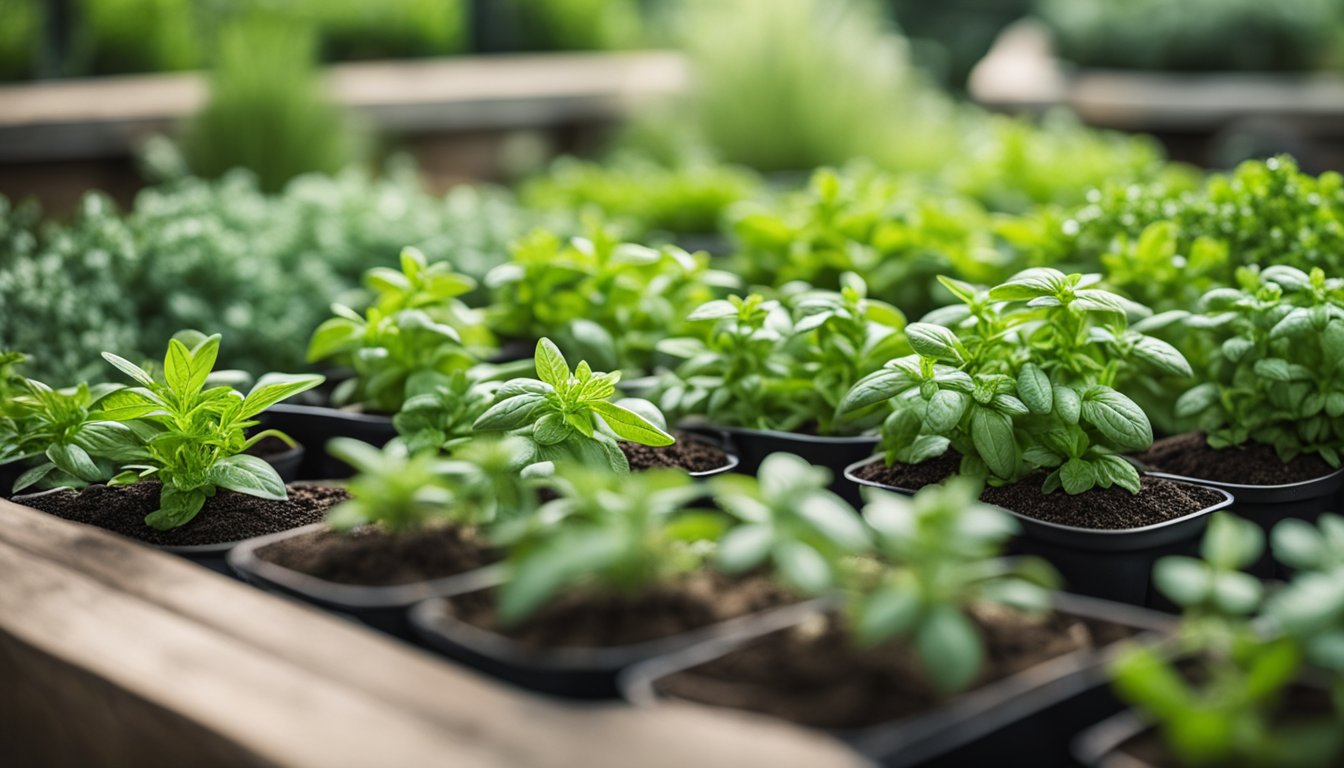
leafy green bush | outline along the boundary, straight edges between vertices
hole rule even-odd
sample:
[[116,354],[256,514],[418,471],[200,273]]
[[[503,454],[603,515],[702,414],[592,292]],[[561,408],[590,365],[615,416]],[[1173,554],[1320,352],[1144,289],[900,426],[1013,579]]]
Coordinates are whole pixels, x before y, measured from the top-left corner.
[[1253,0],[1185,0],[1176,4],[1159,0],[1039,0],[1038,13],[1055,33],[1056,45],[1064,58],[1081,66],[1105,68],[1190,71],[1235,70],[1303,70],[1322,66],[1339,19],[1338,5],[1330,0],[1282,0],[1270,4]]
[[1137,494],[1141,485],[1137,469],[1123,458],[1124,453],[1146,450],[1154,439],[1146,412],[1114,387],[1118,374],[1131,367],[1187,376],[1191,373],[1188,362],[1171,345],[1128,328],[1127,314],[1144,311],[1117,295],[1095,287],[1098,278],[1039,268],[1027,270],[985,293],[947,278],[943,282],[961,301],[905,329],[913,354],[893,361],[857,383],[840,405],[841,414],[885,403],[889,413],[882,427],[882,445],[888,463],[918,464],[954,449],[962,455],[961,473],[999,483],[1016,482],[1039,470],[1048,470],[1042,490],[1047,494],[1061,488],[1070,495],[1115,485]]
[[316,65],[316,37],[309,28],[264,17],[245,19],[222,30],[212,72],[209,102],[184,130],[183,145],[188,163],[196,174],[214,178],[235,167],[247,167],[257,174],[263,190],[278,192],[288,180],[305,172],[335,173],[349,164],[357,154],[356,137],[341,111],[327,102]]
[[42,35],[41,3],[37,0],[0,0],[0,17],[6,21],[0,28],[0,81],[23,79],[33,75],[37,62],[38,48]]

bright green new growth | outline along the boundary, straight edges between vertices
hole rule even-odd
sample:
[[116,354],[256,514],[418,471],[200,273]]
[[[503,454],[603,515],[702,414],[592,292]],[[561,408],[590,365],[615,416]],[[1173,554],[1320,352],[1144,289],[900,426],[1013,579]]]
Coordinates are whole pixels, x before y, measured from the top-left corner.
[[410,393],[401,409],[393,418],[393,425],[401,439],[412,453],[433,451],[449,453],[472,438],[475,423],[493,404],[500,382],[475,380],[471,371],[457,371],[443,383],[436,382],[429,391]]
[[441,262],[430,264],[419,250],[408,247],[401,252],[401,271],[380,267],[365,272],[365,283],[376,297],[364,316],[344,305],[334,304],[331,309],[337,316],[324,322],[313,334],[308,351],[308,361],[326,360],[354,367],[356,376],[338,387],[332,398],[338,403],[360,403],[372,411],[395,414],[410,395],[432,390],[435,385],[448,383],[451,374],[468,369],[494,344],[478,313],[457,298],[475,288],[473,279],[453,272],[451,265]]
[[586,361],[581,361],[573,371],[554,343],[544,338],[537,343],[535,358],[537,379],[524,378],[509,380],[497,391],[495,404],[475,421],[474,430],[478,432],[511,432],[527,439],[532,445],[532,462],[577,463],[624,473],[630,472],[628,462],[617,441],[624,440],[656,447],[670,445],[676,441],[665,430],[665,421],[655,407],[644,401],[632,399],[612,402],[621,374],[593,372]]
[[715,559],[716,565],[729,574],[742,574],[769,564],[785,582],[807,594],[821,594],[836,585],[839,559],[846,554],[867,551],[871,539],[856,511],[828,489],[832,473],[791,454],[775,453],[763,459],[756,477],[734,474],[718,475],[709,481],[715,503],[737,521],[719,543]]
[[684,471],[656,470],[630,474],[618,474],[578,465],[558,465],[554,486],[560,497],[542,506],[533,525],[516,539],[507,564],[510,576],[500,591],[499,615],[504,624],[516,625],[535,613],[560,590],[582,588],[631,593],[693,571],[703,558],[693,543],[717,538],[722,533],[722,518],[719,514],[685,508],[704,492]]
[[530,450],[524,441],[510,436],[499,439],[479,439],[460,445],[451,460],[430,452],[415,453],[396,440],[382,450],[350,438],[337,438],[328,443],[328,452],[358,470],[348,486],[352,499],[331,509],[326,519],[336,530],[347,530],[374,523],[391,532],[413,531],[432,524],[491,525],[529,516],[538,504],[533,482],[521,474]]
[[1058,577],[1044,561],[1001,559],[1004,547],[1018,529],[1015,520],[1002,510],[978,503],[979,483],[958,477],[944,486],[928,486],[912,498],[880,491],[871,493],[862,513],[876,540],[876,553],[885,565],[877,568],[855,567],[847,569],[848,616],[855,641],[867,646],[899,639],[912,643],[933,683],[947,693],[963,690],[979,678],[985,659],[984,641],[970,610],[978,604],[995,603],[1033,615],[1050,611],[1049,590],[1058,587]]
[[679,417],[697,416],[722,426],[791,431],[813,428],[821,435],[859,434],[878,425],[870,411],[837,417],[837,407],[854,384],[893,357],[907,352],[904,315],[887,303],[868,298],[865,282],[850,272],[842,277],[843,289],[838,293],[791,286],[782,301],[768,300],[758,294],[712,301],[697,308],[689,317],[698,335],[665,340],[658,350],[685,361],[659,381],[657,399],[662,409]]
[[[1203,561],[1189,558],[1163,558],[1153,574],[1159,588],[1185,610],[1178,638],[1180,651],[1174,655],[1149,646],[1132,647],[1112,666],[1114,685],[1119,694],[1155,722],[1165,744],[1180,764],[1195,766],[1332,766],[1344,752],[1344,731],[1338,704],[1332,717],[1295,712],[1292,718],[1283,718],[1286,693],[1304,672],[1304,643],[1291,630],[1285,634],[1270,626],[1259,626],[1253,617],[1262,606],[1263,588],[1259,581],[1239,570],[1259,560],[1265,539],[1257,525],[1222,513],[1212,518],[1202,549]],[[1321,593],[1300,576],[1264,615],[1280,627],[1294,627],[1293,618],[1306,618],[1308,627],[1341,615],[1338,582],[1329,587],[1325,603],[1310,605]],[[1332,672],[1338,685],[1340,666]]]
[[[144,426],[143,457],[125,466],[110,484],[128,484],[151,476],[162,483],[159,508],[145,518],[147,524],[162,531],[189,523],[218,488],[273,500],[288,499],[284,483],[267,462],[244,451],[270,435],[292,443],[284,434],[270,429],[245,437],[246,430],[260,423],[253,418],[271,406],[320,384],[324,377],[313,375],[268,374],[260,378],[246,397],[228,385],[205,388],[218,355],[220,335],[200,338],[191,348],[178,338],[171,339],[163,364],[162,379],[157,379],[140,367],[112,353],[104,352],[103,357],[138,385],[116,391],[100,400],[96,417],[109,422],[138,422]],[[113,443],[97,451],[111,455],[124,448],[129,427],[112,432]]]
[[1221,449],[1253,441],[1273,446],[1280,460],[1288,462],[1303,454],[1317,454],[1333,467],[1340,467],[1344,440],[1344,279],[1327,277],[1320,268],[1307,273],[1288,266],[1271,266],[1257,274],[1243,269],[1240,289],[1222,288],[1211,291],[1202,299],[1204,314],[1189,319],[1199,340],[1215,350],[1199,383],[1176,401],[1175,414],[1206,433],[1210,447]]
[[1042,491],[1048,494],[1062,487],[1069,495],[1116,485],[1137,494],[1141,485],[1137,470],[1120,454],[1148,449],[1154,437],[1145,411],[1113,387],[1120,373],[1133,378],[1146,369],[1183,377],[1192,374],[1184,357],[1170,345],[1128,327],[1127,314],[1146,312],[1143,308],[1095,286],[1098,276],[1066,275],[1052,268],[1029,269],[987,292],[945,277],[943,283],[962,303],[937,311],[905,331],[915,354],[896,359],[856,384],[839,407],[842,415],[883,403],[890,412],[882,427],[882,445],[888,463],[918,464],[955,449],[962,457],[961,473],[999,483],[1013,483],[1040,469],[1049,470]]

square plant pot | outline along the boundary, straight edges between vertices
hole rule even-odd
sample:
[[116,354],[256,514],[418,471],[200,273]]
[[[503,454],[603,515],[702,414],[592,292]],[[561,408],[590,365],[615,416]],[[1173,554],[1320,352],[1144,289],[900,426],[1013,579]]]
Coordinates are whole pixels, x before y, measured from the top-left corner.
[[[1098,648],[1072,651],[1037,664],[1022,671],[955,696],[921,713],[861,728],[823,731],[877,764],[899,768],[917,765],[1029,765],[1041,767],[1071,765],[1068,741],[1080,729],[1121,709],[1122,705],[1108,691],[1106,666],[1118,646],[1117,642]],[[738,652],[749,652],[753,643],[775,633],[812,621],[830,609],[814,604],[794,611],[760,618],[710,640],[632,668],[621,677],[625,696],[637,706],[654,706],[674,698],[666,690],[667,679]],[[1173,631],[1174,618],[1134,606],[1061,593],[1054,596],[1056,613],[1120,628],[1132,636]]]
[[551,695],[582,699],[614,698],[620,695],[618,678],[622,671],[636,664],[717,638],[732,635],[758,621],[779,621],[811,610],[819,601],[797,603],[742,616],[672,636],[631,645],[608,647],[563,647],[540,649],[528,647],[509,637],[475,626],[455,616],[450,599],[434,599],[422,603],[411,609],[410,620],[415,634],[423,643],[448,657],[515,685]]
[[[1040,556],[1050,562],[1063,576],[1066,590],[1072,593],[1137,605],[1165,606],[1151,585],[1151,571],[1156,560],[1169,555],[1194,555],[1211,513],[1232,507],[1234,497],[1224,489],[1212,488],[1222,497],[1221,501],[1181,517],[1133,529],[1108,530],[1077,527],[1039,520],[1007,509],[1019,522],[1022,532],[1013,542],[1010,550],[1016,554]],[[846,467],[845,475],[853,484],[913,495],[915,490],[890,486],[864,479],[857,475],[858,470],[883,458],[875,456]],[[1185,485],[1209,487],[1206,483],[1166,478]]]
[[267,547],[287,540],[328,530],[326,523],[316,523],[289,531],[246,540],[228,553],[228,564],[241,579],[262,589],[298,599],[357,620],[372,627],[404,639],[413,637],[406,615],[411,607],[428,599],[447,597],[495,586],[502,581],[503,571],[496,565],[469,569],[451,576],[391,586],[370,586],[341,583],[319,578],[264,559],[257,553]]

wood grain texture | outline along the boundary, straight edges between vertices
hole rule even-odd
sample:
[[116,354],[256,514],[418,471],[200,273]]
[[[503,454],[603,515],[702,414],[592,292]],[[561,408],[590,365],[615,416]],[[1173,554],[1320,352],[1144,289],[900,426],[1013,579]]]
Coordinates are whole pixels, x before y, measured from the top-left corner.
[[131,542],[0,500],[0,707],[0,755],[23,755],[22,765],[154,765],[413,766],[424,765],[595,766],[726,765],[760,764],[821,766],[854,764],[852,753],[827,740],[758,718],[688,707],[636,710],[620,705],[575,705],[528,695],[319,611],[268,595]]

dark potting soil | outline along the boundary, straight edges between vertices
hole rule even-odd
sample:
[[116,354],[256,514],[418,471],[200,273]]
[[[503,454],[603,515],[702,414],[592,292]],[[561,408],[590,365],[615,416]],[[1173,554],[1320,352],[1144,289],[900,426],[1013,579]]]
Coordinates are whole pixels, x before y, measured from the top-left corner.
[[721,468],[729,463],[729,456],[725,451],[713,445],[683,433],[675,433],[676,444],[660,447],[654,447],[623,441],[619,444],[629,463],[632,470],[642,470],[658,468],[678,468],[693,472],[705,472]]
[[268,436],[259,441],[246,451],[246,453],[263,458],[268,458],[277,457],[291,450],[290,446],[278,438],[272,436]]
[[1238,447],[1216,450],[1210,447],[1202,433],[1186,433],[1156,441],[1150,450],[1134,457],[1153,470],[1188,477],[1244,485],[1282,485],[1317,479],[1337,471],[1316,454],[1303,455],[1286,464],[1279,459],[1273,447],[1254,442]]
[[[1014,484],[998,487],[985,487],[981,500],[1038,520],[1076,527],[1105,530],[1123,530],[1143,527],[1183,517],[1223,501],[1223,495],[1215,490],[1147,476],[1141,477],[1141,489],[1137,495],[1118,487],[1107,489],[1096,488],[1078,495],[1069,495],[1060,490],[1050,494],[1040,492],[1046,474],[1038,473]],[[889,468],[879,461],[861,468],[855,474],[867,480],[899,488],[914,490],[939,482],[956,472],[960,465],[960,456],[951,450],[943,456],[918,465],[895,464]]]
[[373,526],[367,526],[345,533],[323,530],[291,537],[259,549],[256,555],[264,560],[326,581],[365,586],[391,586],[448,577],[487,565],[498,560],[500,555],[473,531],[455,526],[437,526],[407,533],[390,533]]
[[740,616],[795,602],[793,595],[761,575],[734,579],[717,573],[700,572],[679,581],[630,594],[577,590],[563,593],[522,624],[511,628],[502,627],[498,618],[495,590],[485,590],[452,598],[450,605],[456,618],[488,631],[502,634],[523,645],[534,648],[596,648],[632,645],[667,638]]
[[92,485],[80,491],[61,491],[22,501],[26,505],[68,520],[92,525],[154,545],[177,546],[221,544],[287,530],[322,520],[328,508],[350,497],[343,488],[312,486],[289,486],[289,501],[272,501],[224,490],[207,500],[203,509],[192,521],[178,528],[161,531],[145,525],[144,518],[158,508],[160,484],[145,482],[127,486]]
[[[820,614],[815,620],[763,636],[720,658],[657,681],[660,692],[684,700],[762,713],[819,729],[855,729],[917,715],[938,707],[954,697],[941,693],[929,679],[916,651],[906,642],[892,642],[869,648],[856,647],[841,623]],[[983,686],[1074,650],[1102,647],[1130,635],[1126,628],[1105,623],[1085,621],[1058,614],[1035,618],[1001,606],[981,605],[972,611],[986,644],[985,666],[972,688]]]

